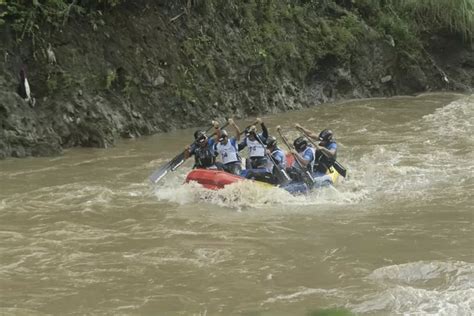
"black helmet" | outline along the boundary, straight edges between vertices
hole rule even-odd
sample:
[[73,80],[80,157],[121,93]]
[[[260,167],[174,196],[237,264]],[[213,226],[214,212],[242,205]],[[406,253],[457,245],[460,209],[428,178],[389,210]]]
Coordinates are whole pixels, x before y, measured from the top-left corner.
[[273,147],[277,145],[277,139],[273,136],[269,136],[266,141],[267,146],[269,147]]
[[328,142],[332,140],[333,136],[333,132],[329,129],[324,129],[324,130],[320,132],[319,136],[319,140]]
[[255,135],[256,135],[257,130],[255,125],[250,126],[249,128],[245,129],[245,131],[244,132],[247,137],[252,134]]
[[194,136],[195,140],[196,140],[201,137],[204,136],[206,136],[206,132],[201,130],[197,130],[194,132]]
[[297,137],[299,138],[295,139],[293,144],[296,150],[299,151],[304,150],[305,148],[308,144],[307,140],[303,137]]
[[225,130],[221,130],[221,134],[219,140],[220,141],[221,141],[226,137],[228,137],[228,132]]
[[200,144],[202,144],[207,140],[207,136],[205,132],[200,130],[199,130],[194,133],[195,141]]

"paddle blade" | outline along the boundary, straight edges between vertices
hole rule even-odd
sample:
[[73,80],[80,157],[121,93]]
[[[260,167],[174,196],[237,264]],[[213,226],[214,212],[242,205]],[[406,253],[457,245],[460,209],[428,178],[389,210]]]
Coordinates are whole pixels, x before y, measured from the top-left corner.
[[280,185],[285,185],[292,181],[291,179],[284,169],[277,168],[278,172],[277,171],[277,176]]
[[312,176],[310,171],[306,171],[305,174],[304,179],[305,177],[305,183],[309,186],[311,186],[315,184],[315,180],[313,176]]
[[174,171],[183,164],[185,160],[184,157],[184,153],[179,155],[173,160],[173,162],[170,167],[171,170]]
[[149,178],[151,182],[156,184],[159,181],[167,174],[170,169],[170,165],[168,162],[166,165],[157,170],[151,174]]
[[342,176],[345,178],[347,173],[347,171],[340,163],[336,161],[333,166],[336,171]]

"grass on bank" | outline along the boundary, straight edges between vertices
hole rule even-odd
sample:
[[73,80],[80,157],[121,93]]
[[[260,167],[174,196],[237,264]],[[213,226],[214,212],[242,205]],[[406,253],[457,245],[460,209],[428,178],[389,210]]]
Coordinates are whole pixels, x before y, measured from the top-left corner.
[[398,2],[402,9],[406,10],[411,13],[420,27],[426,30],[432,28],[446,28],[453,32],[461,34],[465,40],[472,41],[474,34],[474,0],[403,0]]
[[354,2],[354,6],[362,10],[368,20],[376,18],[381,15],[387,14],[398,20],[401,24],[405,23],[410,25],[413,32],[423,32],[432,33],[436,32],[440,29],[444,29],[456,34],[460,34],[464,40],[469,42],[473,41],[474,33],[474,0],[359,0]]

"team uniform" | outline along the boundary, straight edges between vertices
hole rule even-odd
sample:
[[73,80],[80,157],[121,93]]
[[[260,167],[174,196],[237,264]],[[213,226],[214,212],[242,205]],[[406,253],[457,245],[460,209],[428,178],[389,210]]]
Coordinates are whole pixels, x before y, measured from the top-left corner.
[[[336,160],[336,154],[333,158],[329,158],[319,151],[316,151],[315,155],[314,168],[314,172],[316,177],[325,175],[330,167],[333,166],[333,165]],[[337,153],[337,143],[333,141],[332,141],[328,143],[327,143],[324,147],[329,150],[336,150]]]
[[227,140],[227,145],[220,142],[215,145],[216,152],[221,156],[222,162],[222,168],[227,172],[239,175],[241,171],[241,161],[240,157],[238,153],[238,146],[237,142],[235,138],[231,138]]
[[313,147],[307,146],[302,152],[298,154],[307,161],[309,161],[307,165],[303,166],[295,160],[288,170],[289,176],[296,182],[305,182],[305,177],[304,175],[308,170],[311,175],[313,175],[313,168],[315,157],[315,151]]
[[[266,149],[264,145],[260,143],[257,139],[251,141],[247,136],[239,145],[238,149],[241,150],[246,147],[248,148],[249,152],[249,160],[248,169],[261,169],[265,167],[267,163],[267,159],[265,156],[265,151]],[[259,135],[260,139],[264,142],[267,139]]]
[[196,144],[190,151],[190,155],[194,155],[195,159],[195,163],[193,168],[204,169],[217,169],[216,161],[217,153],[215,149],[215,140],[212,138],[207,138],[207,144],[204,148]]
[[268,131],[265,125],[261,122],[262,133],[256,135],[255,139],[251,140],[248,135],[244,139],[238,146],[238,152],[247,147],[249,151],[249,158],[247,162],[246,169],[265,169],[267,162],[266,158],[265,153],[266,148],[264,144],[266,143],[268,136]]
[[[266,167],[266,172],[262,174],[264,182],[267,182],[275,185],[279,183],[279,179],[277,175],[278,171],[276,169],[285,170],[287,165],[287,162],[285,154],[282,150],[276,147],[271,153],[272,160],[268,160]],[[274,160],[275,164],[271,161]]]

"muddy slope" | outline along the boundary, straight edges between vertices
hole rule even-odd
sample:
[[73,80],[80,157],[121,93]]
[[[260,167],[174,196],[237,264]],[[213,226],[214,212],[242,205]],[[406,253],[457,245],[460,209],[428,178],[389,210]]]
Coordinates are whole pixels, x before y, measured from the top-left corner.
[[[60,154],[62,149],[74,146],[109,147],[120,137],[136,137],[173,129],[202,124],[211,118],[240,117],[301,108],[337,99],[395,95],[444,90],[470,91],[474,85],[474,53],[471,45],[450,34],[438,34],[423,39],[425,48],[414,54],[395,35],[383,34],[365,23],[364,19],[336,5],[321,13],[302,11],[296,6],[280,6],[270,3],[267,8],[248,4],[220,6],[218,1],[190,1],[186,2],[141,0],[126,3],[112,10],[93,15],[72,17],[61,31],[45,24],[35,37],[18,42],[14,31],[4,24],[0,37],[0,158],[51,155]],[[17,94],[21,66],[26,66],[28,78],[36,103],[32,106]],[[55,63],[48,59],[47,48],[50,43],[56,58]]]

